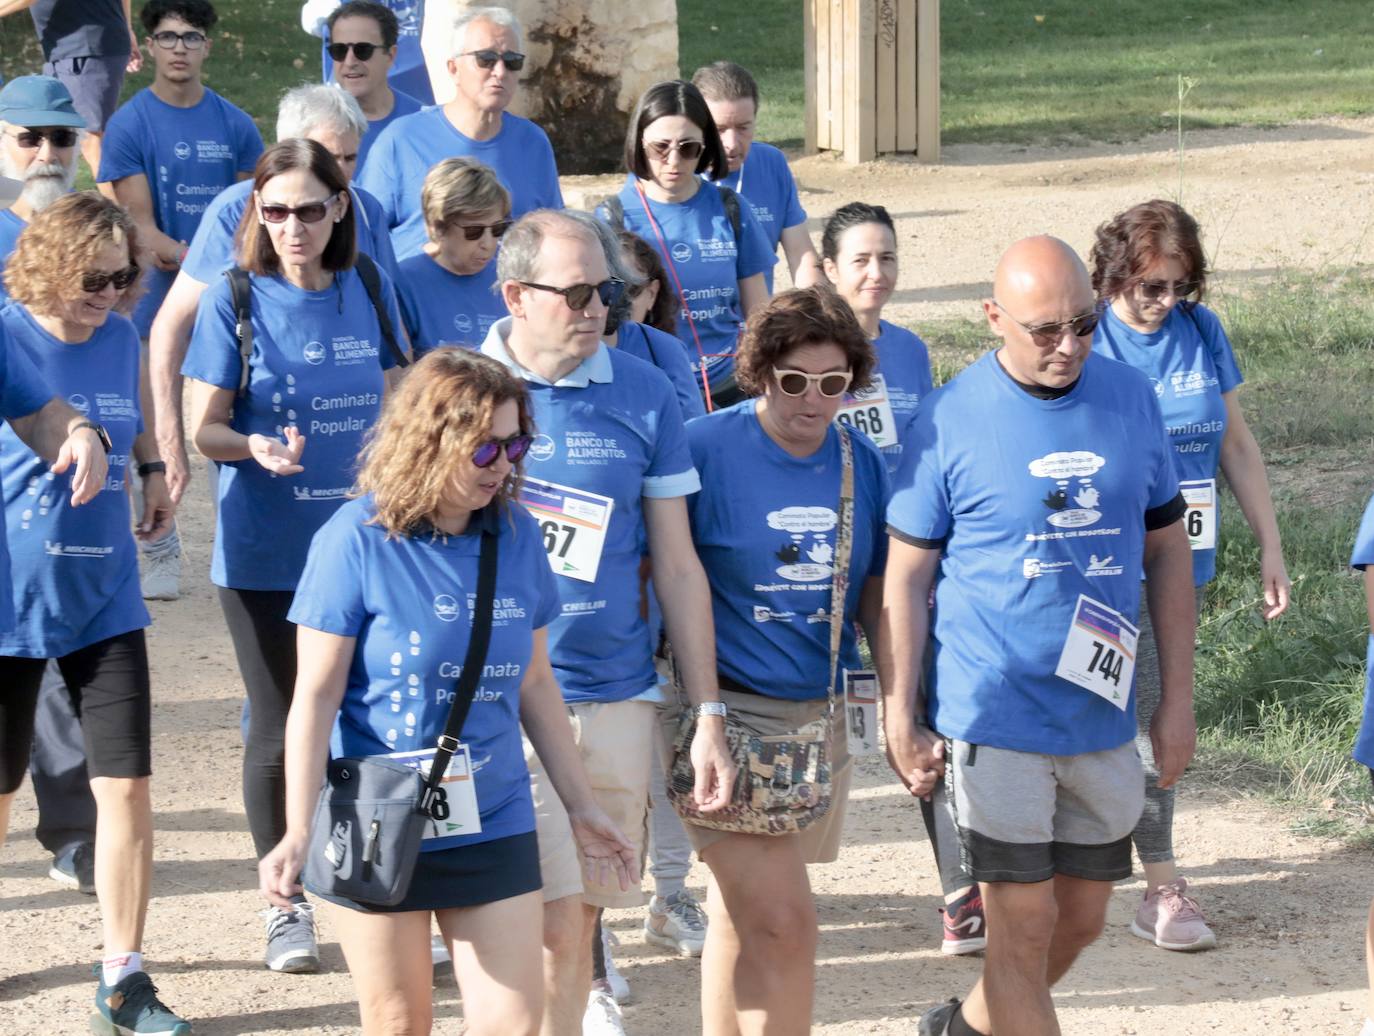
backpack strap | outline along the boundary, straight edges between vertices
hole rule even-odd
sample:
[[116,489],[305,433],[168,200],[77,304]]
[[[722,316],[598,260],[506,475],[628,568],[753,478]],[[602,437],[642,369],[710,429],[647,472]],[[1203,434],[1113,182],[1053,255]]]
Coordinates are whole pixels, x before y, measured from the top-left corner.
[[618,195],[613,194],[605,198],[602,205],[606,212],[607,220],[611,225],[621,229],[625,228],[625,216],[623,204]]
[[235,335],[238,343],[241,365],[238,394],[243,395],[247,391],[250,375],[250,360],[253,349],[253,333],[251,323],[251,285],[249,272],[236,265],[224,271],[224,276],[230,287],[231,300],[235,315]]
[[716,186],[726,213],[735,236],[736,243],[740,242],[742,230],[742,221],[739,195],[729,187],[717,184]]
[[409,366],[410,362],[399,344],[384,301],[382,297],[380,273],[374,260],[365,253],[359,252],[356,257],[355,267],[366,290],[377,317],[383,337],[399,368]]

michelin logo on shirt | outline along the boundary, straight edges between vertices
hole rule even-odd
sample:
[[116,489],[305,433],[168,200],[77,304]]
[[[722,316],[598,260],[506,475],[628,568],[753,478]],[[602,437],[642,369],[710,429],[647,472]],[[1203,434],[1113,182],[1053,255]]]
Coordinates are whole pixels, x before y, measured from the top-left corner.
[[1122,575],[1123,565],[1112,565],[1113,556],[1109,555],[1100,559],[1097,554],[1092,554],[1089,559],[1088,567],[1084,574],[1087,578]]

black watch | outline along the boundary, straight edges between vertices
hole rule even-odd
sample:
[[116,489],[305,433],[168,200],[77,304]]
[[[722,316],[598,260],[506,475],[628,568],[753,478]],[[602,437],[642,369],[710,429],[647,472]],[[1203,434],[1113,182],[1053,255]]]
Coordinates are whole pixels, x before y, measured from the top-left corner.
[[154,473],[166,473],[166,463],[160,460],[156,460],[140,463],[137,468],[137,472],[139,476],[145,478]]
[[112,442],[106,429],[98,423],[87,420],[77,424],[73,430],[84,428],[89,428],[95,432],[107,455],[113,450]]

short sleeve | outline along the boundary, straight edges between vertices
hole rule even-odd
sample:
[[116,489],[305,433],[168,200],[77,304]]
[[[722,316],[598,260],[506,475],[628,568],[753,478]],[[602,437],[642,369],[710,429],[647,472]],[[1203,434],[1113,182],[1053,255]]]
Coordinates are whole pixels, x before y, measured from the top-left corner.
[[522,584],[531,588],[534,599],[531,628],[539,629],[549,625],[561,614],[561,604],[555,579],[545,550],[537,522],[522,507],[511,510],[515,521],[514,538],[523,565]]
[[225,389],[237,390],[241,380],[242,364],[239,345],[234,329],[236,320],[227,282],[220,280],[203,293],[200,300],[188,350],[182,369],[183,376]]
[[1153,391],[1148,389],[1142,393],[1145,426],[1141,429],[1142,441],[1147,434],[1156,439],[1157,464],[1148,499],[1147,510],[1153,510],[1168,504],[1180,494],[1174,462],[1175,451],[1157,399]]
[[651,460],[642,484],[642,495],[651,498],[671,498],[684,496],[699,489],[700,483],[689,448],[681,408],[675,404],[673,389],[665,374],[651,367],[648,372],[659,399],[654,409],[658,416]]
[[251,117],[240,109],[235,109],[236,152],[237,156],[236,171],[240,173],[252,173],[264,149],[262,137]]
[[767,238],[758,221],[752,206],[746,203],[741,203],[739,209],[741,226],[737,248],[737,279],[743,280],[751,276],[768,271],[777,261],[775,251],[769,244]]
[[887,512],[887,524],[894,531],[909,538],[935,542],[946,540],[952,528],[952,510],[946,474],[943,467],[939,428],[933,419],[934,412],[938,407],[938,395],[932,398],[934,406],[922,408],[912,426],[910,441],[904,446],[903,459],[895,477]]
[[359,212],[355,213],[355,220],[359,225],[366,226],[369,243],[368,253],[382,270],[392,278],[393,282],[399,283],[399,269],[387,223],[387,217],[380,204],[373,196],[355,189],[353,193]]
[[8,420],[24,417],[37,412],[54,396],[38,371],[21,348],[17,347],[0,324],[0,415]]
[[1374,565],[1374,497],[1371,497],[1364,512],[1357,534],[1350,564],[1354,568],[1363,570],[1370,565]]
[[421,315],[419,302],[415,295],[420,289],[416,280],[398,276],[396,297],[406,332],[413,344],[419,337],[421,329]]
[[385,228],[374,228],[373,237],[379,237],[402,223],[400,191],[402,186],[397,167],[396,144],[401,128],[408,126],[408,121],[419,116],[408,116],[395,120],[385,127],[368,152],[367,156],[355,178],[355,185],[360,187],[377,200],[383,213]]
[[297,625],[344,637],[356,637],[361,632],[367,617],[364,601],[364,584],[365,566],[363,537],[365,531],[358,524],[359,508],[347,507],[336,513],[314,536],[288,617],[289,621]]
[[779,154],[779,175],[781,182],[783,202],[781,218],[781,226],[785,229],[804,224],[808,217],[800,202],[795,179],[783,155]]
[[888,540],[886,532],[886,507],[891,494],[891,484],[885,460],[876,447],[869,448],[869,444],[855,442],[856,481],[860,477],[865,505],[863,514],[856,511],[856,520],[863,519],[871,523],[874,547],[867,574],[869,578],[882,576],[886,568]]
[[1208,308],[1199,304],[1191,308],[1191,317],[1195,321],[1214,364],[1220,392],[1224,395],[1244,382],[1235,357],[1233,347],[1218,317]]
[[246,197],[242,198],[243,205],[235,205],[228,197],[230,191],[223,191],[211,202],[194,233],[181,267],[182,271],[201,283],[208,285],[234,264],[234,236],[247,203]]
[[539,207],[562,209],[564,205],[558,173],[555,154],[547,135],[539,130],[544,156],[544,182],[538,193]]
[[[393,332],[397,337],[397,344],[403,351],[407,344],[403,338],[404,327],[395,289],[390,275],[384,269],[379,269],[382,296]],[[379,351],[382,369],[386,370],[396,366],[397,362],[395,354],[383,340]]]
[[131,99],[109,119],[102,139],[99,171],[96,182],[109,183],[134,175],[147,175],[143,147],[142,134],[137,132],[137,121]]

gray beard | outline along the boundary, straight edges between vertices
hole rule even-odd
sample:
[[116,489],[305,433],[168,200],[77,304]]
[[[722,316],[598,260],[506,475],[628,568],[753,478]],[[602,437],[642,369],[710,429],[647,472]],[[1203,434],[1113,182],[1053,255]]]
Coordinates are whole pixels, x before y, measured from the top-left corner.
[[34,214],[41,211],[71,191],[74,185],[76,170],[75,157],[69,169],[58,163],[33,164],[25,171],[19,171],[4,153],[0,151],[0,175],[23,181],[25,185],[20,199],[30,206]]

